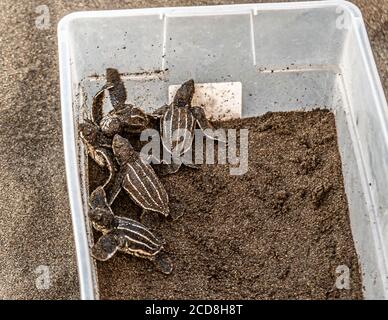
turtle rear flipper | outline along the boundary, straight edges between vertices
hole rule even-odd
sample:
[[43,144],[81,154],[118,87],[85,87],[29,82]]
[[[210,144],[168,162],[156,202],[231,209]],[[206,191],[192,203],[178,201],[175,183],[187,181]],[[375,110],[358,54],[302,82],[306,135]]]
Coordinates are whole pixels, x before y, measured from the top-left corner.
[[[183,156],[182,163],[183,165],[189,168],[198,170],[199,168],[200,170],[201,166],[200,164],[195,164],[193,160],[194,159],[188,158],[190,159],[185,159]],[[193,152],[193,148],[191,148],[188,152],[194,153]]]
[[170,216],[174,221],[177,220],[182,217],[184,213],[181,211],[177,211],[173,210],[170,212]]
[[97,149],[96,150],[96,156],[97,154],[100,159],[103,159],[102,167],[106,167],[109,171],[109,175],[106,181],[103,185],[103,187],[105,187],[112,183],[115,179],[116,171],[117,169],[113,160],[114,158],[113,154],[111,151],[104,148],[99,148]]
[[181,167],[181,163],[177,163],[173,162],[174,163],[169,164],[162,162],[157,166],[158,173],[162,176],[171,175],[169,174],[174,174],[179,171],[180,167]]
[[[153,230],[157,229],[160,225],[161,223],[161,219],[160,214],[154,211],[148,210],[143,210],[143,211],[140,217],[140,222],[147,227],[152,230]],[[183,213],[181,212],[169,211],[169,216],[173,219],[171,220],[176,220],[183,216]]]
[[219,133],[221,134],[217,134],[217,132],[209,120],[207,119],[203,108],[198,106],[194,106],[196,107],[190,107],[190,110],[197,122],[200,128],[203,132],[205,136],[213,140],[215,140],[226,143],[226,138],[224,133],[220,132]]
[[122,188],[122,184],[124,179],[125,178],[127,169],[123,167],[117,172],[114,172],[112,179],[111,179],[109,184],[106,185],[107,200],[110,207],[113,203],[119,194]]
[[160,215],[156,212],[148,210],[143,210],[143,213],[141,214],[140,221],[141,223],[150,229],[157,229],[160,225],[161,221],[160,219]]
[[156,268],[161,272],[168,275],[169,273],[170,275],[173,270],[173,263],[171,259],[166,253],[162,252],[160,252],[155,256],[153,260],[152,260]]
[[96,259],[100,261],[106,261],[110,259],[117,251],[118,249],[119,243],[113,233],[109,233],[104,235],[103,235],[98,241],[92,248],[91,250],[92,256]]

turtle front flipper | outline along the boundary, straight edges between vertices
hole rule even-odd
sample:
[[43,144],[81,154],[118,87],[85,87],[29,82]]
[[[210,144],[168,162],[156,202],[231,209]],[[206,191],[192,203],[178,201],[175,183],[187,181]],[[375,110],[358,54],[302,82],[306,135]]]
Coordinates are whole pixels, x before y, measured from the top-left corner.
[[194,80],[191,79],[182,84],[182,85],[177,91],[174,98],[173,102],[174,106],[181,107],[191,106],[191,104],[195,91],[195,85]]
[[113,160],[113,153],[110,151],[104,148],[98,148],[100,149],[96,149],[96,154],[98,158],[103,159],[103,166],[107,168],[109,172],[109,175],[106,181],[103,185],[103,187],[105,187],[111,183],[115,179],[116,171],[117,170],[115,164]]
[[111,68],[106,69],[106,74],[107,84],[111,87],[107,90],[109,91],[111,103],[114,110],[119,110],[124,108],[127,97],[126,89],[122,80],[120,74],[117,69]]
[[92,246],[91,252],[92,256],[96,259],[100,261],[106,261],[110,259],[117,251],[118,250],[119,242],[116,238],[114,234],[110,233],[103,235],[93,247]]
[[226,143],[226,139],[225,132],[222,131],[218,132],[217,131],[213,126],[209,120],[207,119],[203,108],[198,106],[194,106],[196,107],[190,107],[190,110],[198,124],[205,136],[213,140],[215,140]]
[[111,181],[106,186],[107,192],[106,190],[107,195],[107,199],[109,206],[111,206],[121,191],[123,182],[127,173],[127,168],[122,166],[118,172],[114,172]]
[[99,90],[93,98],[92,107],[92,120],[94,124],[99,125],[99,124],[103,117],[103,104],[105,95],[105,91],[113,88],[113,85],[106,84]]
[[140,222],[148,228],[152,230],[156,229],[160,226],[161,222],[160,216],[157,212],[149,210],[146,210],[144,209],[140,217]]
[[177,163],[173,162],[174,163],[169,164],[162,162],[157,166],[156,165],[158,173],[162,176],[164,176],[177,173],[179,170],[181,166],[181,163]]
[[168,275],[173,271],[173,263],[170,257],[164,252],[159,252],[157,255],[156,254],[152,260],[152,261],[157,269],[161,272]]

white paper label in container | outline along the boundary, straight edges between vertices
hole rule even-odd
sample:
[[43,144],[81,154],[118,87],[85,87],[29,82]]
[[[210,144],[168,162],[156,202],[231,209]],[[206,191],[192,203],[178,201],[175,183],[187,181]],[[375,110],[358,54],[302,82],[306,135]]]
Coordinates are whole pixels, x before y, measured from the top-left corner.
[[[192,103],[193,106],[201,106],[204,108],[206,116],[209,120],[227,120],[241,118],[242,112],[242,86],[241,82],[223,82],[221,83],[211,83],[195,84],[195,92]],[[178,89],[182,85],[171,85],[169,88],[169,103],[172,103],[174,97]]]

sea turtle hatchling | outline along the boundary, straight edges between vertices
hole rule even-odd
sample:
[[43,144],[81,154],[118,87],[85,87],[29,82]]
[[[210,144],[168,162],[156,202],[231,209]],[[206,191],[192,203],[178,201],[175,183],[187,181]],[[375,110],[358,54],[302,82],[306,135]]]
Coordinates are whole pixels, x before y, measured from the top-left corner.
[[79,125],[79,134],[81,139],[85,145],[89,155],[99,166],[103,168],[107,168],[109,172],[109,177],[103,185],[103,187],[107,186],[110,182],[114,180],[115,172],[116,170],[114,161],[114,157],[111,149],[112,145],[112,140],[106,137],[100,130],[98,126],[89,120],[85,120],[85,122]]
[[[163,106],[154,112],[152,116],[160,117],[160,129],[162,136],[162,140],[165,150],[171,154],[174,162],[164,167],[163,174],[169,174],[176,173],[181,166],[180,157],[190,150],[191,150],[193,142],[195,125],[198,124],[200,128],[208,138],[222,142],[227,141],[224,137],[216,135],[212,125],[205,115],[204,109],[199,106],[192,106],[192,101],[195,90],[194,80],[189,80],[182,85],[178,90],[171,104]],[[188,165],[194,167],[196,165]]]
[[115,216],[107,203],[106,194],[103,187],[98,187],[91,195],[89,204],[91,208],[89,212],[89,216],[95,229],[103,233],[103,234],[97,242],[92,248],[91,253],[94,258],[101,261],[106,261],[112,257],[117,251],[120,251],[138,257],[152,261],[158,270],[166,274],[170,274],[173,269],[172,262],[163,250],[163,242],[159,239],[149,230],[142,224],[134,220],[123,217]]
[[[108,202],[111,206],[115,199],[122,188],[125,190],[134,202],[144,209],[140,219],[142,223],[150,227],[154,227],[160,223],[158,213],[165,217],[171,215],[169,208],[169,197],[163,185],[148,162],[139,153],[135,151],[128,140],[118,135],[113,138],[112,149],[120,168],[112,184],[112,188],[108,189]],[[174,214],[171,218],[176,219],[180,216]]]
[[[106,72],[106,77],[107,81],[103,88],[99,91],[94,100],[96,103],[95,112],[98,123],[103,133],[109,137],[112,137],[116,134],[121,134],[125,132],[130,133],[140,133],[149,127],[151,118],[139,108],[136,107],[130,104],[126,104],[126,100],[127,96],[124,84],[117,69],[108,68]],[[103,99],[101,99],[101,91],[105,92],[106,89],[109,93],[109,96],[113,109],[105,115],[102,115],[103,111]]]

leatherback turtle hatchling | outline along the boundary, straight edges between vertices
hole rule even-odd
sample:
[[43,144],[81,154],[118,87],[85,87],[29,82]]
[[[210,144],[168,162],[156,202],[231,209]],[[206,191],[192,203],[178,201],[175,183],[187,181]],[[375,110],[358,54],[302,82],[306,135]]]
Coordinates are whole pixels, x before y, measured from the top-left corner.
[[140,223],[131,219],[123,217],[115,216],[107,203],[106,194],[103,187],[98,187],[91,195],[89,204],[91,208],[89,212],[89,216],[95,229],[103,233],[101,237],[93,247],[91,251],[94,258],[101,261],[105,261],[109,259],[118,251],[119,251],[152,261],[159,270],[166,274],[170,274],[173,269],[172,262],[163,250],[163,242],[156,237],[153,233]]
[[115,172],[116,170],[114,161],[114,157],[111,149],[112,145],[112,140],[108,138],[101,132],[99,128],[96,124],[89,120],[85,120],[85,122],[79,125],[79,134],[81,139],[85,145],[89,155],[100,167],[109,169],[109,177],[103,185],[104,187],[114,180]]
[[113,88],[113,84],[109,83],[99,90],[93,98],[92,107],[91,120],[87,119],[83,123],[79,125],[79,134],[81,139],[85,145],[89,155],[100,167],[106,167],[109,171],[109,176],[103,187],[107,186],[112,180],[116,169],[114,163],[114,157],[111,150],[112,146],[112,140],[104,135],[99,126],[99,124],[103,117],[103,102],[105,91]]
[[[152,116],[160,117],[160,129],[162,136],[163,147],[172,155],[173,164],[164,167],[164,173],[169,174],[177,172],[182,164],[179,158],[192,148],[194,136],[194,130],[197,123],[200,128],[208,138],[220,141],[225,142],[224,138],[216,135],[212,125],[205,115],[204,109],[199,106],[192,106],[192,101],[195,90],[194,80],[189,80],[182,85],[178,90],[171,104],[163,106],[154,112]],[[195,167],[197,166],[184,163],[187,165]]]
[[[110,205],[112,204],[122,188],[125,190],[134,202],[144,209],[141,217],[141,221],[148,226],[156,227],[154,225],[159,223],[158,213],[166,217],[170,215],[168,194],[150,164],[139,153],[135,151],[128,140],[118,135],[113,138],[112,149],[120,168],[109,191],[108,201]],[[174,220],[180,216],[173,216]]]
[[101,108],[96,108],[101,115],[99,119],[98,123],[103,133],[111,138],[116,134],[122,134],[123,132],[134,133],[139,133],[146,129],[150,124],[151,118],[140,109],[130,104],[126,104],[127,95],[124,84],[117,69],[107,68],[106,75],[107,82],[102,89],[103,92],[108,91],[110,100],[113,108],[110,112],[105,115],[102,115],[103,103],[103,99],[97,99]]

